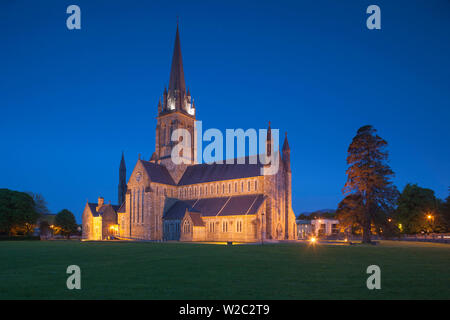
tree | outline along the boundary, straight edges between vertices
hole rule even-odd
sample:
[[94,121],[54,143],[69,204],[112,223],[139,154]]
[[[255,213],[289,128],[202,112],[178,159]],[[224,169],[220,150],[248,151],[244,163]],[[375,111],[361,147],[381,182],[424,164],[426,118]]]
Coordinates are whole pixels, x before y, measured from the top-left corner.
[[35,205],[35,209],[39,214],[41,216],[45,215],[50,214],[50,212],[47,206],[47,203],[45,199],[42,195],[42,194],[30,192],[26,192],[33,198]]
[[76,232],[78,226],[74,217],[73,213],[66,209],[64,209],[58,213],[55,218],[55,225],[59,228],[61,233],[67,236],[68,240],[70,238],[70,234]]
[[346,172],[347,176],[347,181],[342,192],[346,195],[353,195],[360,198],[361,205],[360,224],[363,234],[363,243],[371,243],[371,228],[373,224],[380,228],[382,224],[386,222],[386,217],[392,213],[398,197],[398,192],[391,180],[394,174],[387,163],[388,155],[386,150],[387,142],[376,134],[376,130],[371,125],[366,125],[359,129],[348,149],[347,163],[349,167]]
[[439,225],[439,217],[438,203],[433,190],[420,187],[416,184],[407,184],[403,190],[398,200],[397,217],[402,226],[403,232],[412,234],[410,233],[430,232],[434,231],[435,227]]
[[349,194],[338,204],[338,208],[336,212],[336,217],[339,221],[340,226],[347,232],[355,233],[359,233],[364,220],[364,213],[362,201],[362,197],[356,193],[354,194]]
[[449,231],[450,229],[450,186],[449,188],[449,195],[446,199],[445,201],[442,205],[442,218],[445,223],[446,227],[446,231]]
[[35,209],[35,205],[32,197],[26,193],[5,189],[0,189],[0,232],[8,233],[10,236],[14,233],[23,233],[27,234],[31,233],[36,222],[39,216]]

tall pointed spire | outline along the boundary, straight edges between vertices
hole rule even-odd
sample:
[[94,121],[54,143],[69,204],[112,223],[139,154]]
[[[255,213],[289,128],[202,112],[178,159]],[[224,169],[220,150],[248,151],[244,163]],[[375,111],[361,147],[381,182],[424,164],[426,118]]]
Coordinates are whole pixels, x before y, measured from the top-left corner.
[[271,122],[269,121],[267,132],[266,145],[266,154],[267,156],[271,156],[272,150],[272,143],[271,126]]
[[178,22],[177,26],[175,42],[172,61],[169,84],[169,92],[173,92],[178,89],[178,93],[184,96],[186,89],[183,66],[181,50],[179,31]]
[[290,149],[287,136],[287,132],[285,132],[285,139],[283,144],[282,151],[290,151]]
[[127,191],[126,174],[126,167],[124,157],[124,152],[122,152],[122,156],[119,169],[119,176],[118,195],[118,204],[121,205],[125,200],[125,195]]

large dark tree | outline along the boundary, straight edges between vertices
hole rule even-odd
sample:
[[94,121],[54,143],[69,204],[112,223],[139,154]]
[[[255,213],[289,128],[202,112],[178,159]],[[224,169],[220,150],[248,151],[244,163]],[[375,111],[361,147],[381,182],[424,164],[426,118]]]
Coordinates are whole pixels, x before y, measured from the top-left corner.
[[32,197],[26,193],[22,192],[14,191],[7,189],[0,189],[0,232],[6,233],[10,235],[14,233],[31,233],[39,215],[36,211],[34,202]]
[[376,130],[372,126],[368,125],[360,128],[349,146],[347,160],[348,168],[346,173],[348,178],[343,190],[344,194],[360,198],[362,210],[360,214],[360,223],[363,234],[363,243],[371,243],[371,230],[372,224],[381,226],[387,220],[387,216],[392,213],[398,197],[398,192],[391,180],[394,174],[387,163],[388,155],[386,148],[387,142],[376,134]]
[[61,233],[67,236],[67,238],[70,238],[70,234],[71,234],[77,231],[78,226],[74,217],[73,213],[66,209],[64,209],[58,213],[55,218],[55,225],[59,228]]
[[417,184],[407,184],[403,190],[398,200],[397,217],[402,227],[402,231],[410,234],[424,232],[431,232],[435,229],[439,229],[438,226],[440,225],[438,200],[436,198],[433,190],[419,187]]

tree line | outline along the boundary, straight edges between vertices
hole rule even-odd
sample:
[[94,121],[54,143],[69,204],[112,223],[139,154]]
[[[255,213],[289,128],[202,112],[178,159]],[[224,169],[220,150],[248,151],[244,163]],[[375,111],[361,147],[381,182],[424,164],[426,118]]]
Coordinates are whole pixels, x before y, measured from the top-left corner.
[[34,232],[34,228],[38,227],[43,230],[51,227],[56,234],[60,234],[68,237],[77,231],[78,227],[73,213],[66,209],[61,210],[55,217],[54,221],[54,225],[50,226],[44,217],[50,214],[47,207],[47,203],[42,195],[29,192],[22,192],[6,189],[0,189],[0,234],[11,236],[30,235]]

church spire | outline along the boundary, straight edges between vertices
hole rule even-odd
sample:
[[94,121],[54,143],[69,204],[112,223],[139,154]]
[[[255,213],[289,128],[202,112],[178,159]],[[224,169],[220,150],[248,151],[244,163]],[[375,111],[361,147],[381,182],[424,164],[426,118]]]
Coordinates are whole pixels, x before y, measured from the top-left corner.
[[186,89],[184,75],[182,58],[180,40],[178,23],[177,26],[175,42],[172,61],[169,84],[169,92],[173,92],[178,91],[177,93],[184,96]]
[[126,167],[124,157],[124,152],[122,152],[122,156],[119,169],[119,176],[118,195],[118,203],[119,207],[125,200],[125,195],[127,191],[126,176]]
[[282,149],[283,152],[290,152],[290,149],[287,136],[287,132],[285,132],[285,138]]
[[285,169],[287,172],[291,172],[290,159],[290,149],[287,136],[287,132],[285,132],[285,138],[282,149],[283,156],[283,160],[285,165]]
[[266,154],[269,158],[271,156],[272,150],[272,143],[271,126],[271,122],[269,121],[267,132],[266,145]]

